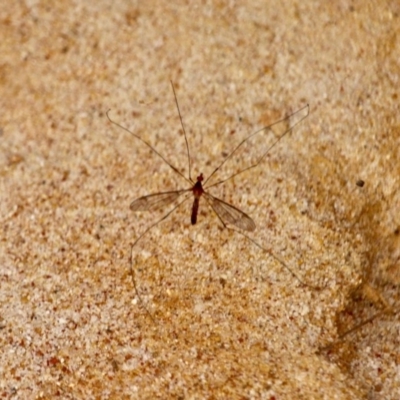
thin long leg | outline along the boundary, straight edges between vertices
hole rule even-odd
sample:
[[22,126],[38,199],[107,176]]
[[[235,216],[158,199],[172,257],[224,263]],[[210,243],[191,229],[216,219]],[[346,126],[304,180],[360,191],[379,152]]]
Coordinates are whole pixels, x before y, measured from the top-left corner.
[[143,143],[149,148],[167,164],[171,169],[177,173],[184,179],[191,184],[193,184],[194,183],[190,180],[184,175],[173,165],[163,156],[149,143],[138,135],[131,131],[127,128],[118,123],[111,119],[109,115],[110,109],[106,112],[106,115],[109,121],[113,124],[117,126],[130,134],[139,140]]
[[314,290],[320,290],[325,289],[326,285],[324,286],[315,286],[303,281],[281,258],[276,255],[270,250],[268,250],[260,244],[258,243],[252,238],[241,231],[239,231],[236,229],[231,228],[228,226],[227,228],[240,234],[260,249],[264,251],[280,264],[285,269],[301,284],[310,288]]
[[389,306],[370,317],[346,331],[338,336],[338,339],[326,345],[321,347],[319,350],[320,352],[328,350],[344,339],[345,337],[358,330],[367,324],[373,321],[381,316],[385,314],[391,313],[395,313],[396,311],[392,309],[393,308]]
[[343,333],[339,336],[339,341],[353,332],[356,331],[365,325],[371,322],[378,317],[384,314],[388,310],[381,310],[373,315],[372,317],[368,318],[360,323],[354,326],[350,329]]
[[186,131],[184,127],[183,120],[180,110],[177,97],[174,86],[172,80],[171,81],[171,85],[173,90],[175,101],[179,116],[181,124],[181,125],[184,135],[186,145],[188,161],[188,169],[189,179],[192,183],[191,170],[191,163],[189,146],[187,136]]
[[[204,193],[204,197],[215,213],[221,222],[224,228],[231,230],[242,235],[260,249],[264,251],[269,254],[272,258],[279,262],[296,280],[303,285],[311,288],[315,290],[320,290],[325,287],[319,287],[309,284],[305,282],[282,260],[277,256],[270,251],[265,248],[257,242],[242,231],[243,229],[250,231],[254,230],[255,224],[253,229],[246,229],[246,226],[250,223],[248,222],[243,223],[241,219],[245,218],[245,221],[250,220],[253,225],[254,223],[249,216],[238,209],[219,199],[212,196],[208,193]],[[214,207],[220,203],[221,206],[228,206],[230,210],[235,211],[241,213],[238,215],[244,215],[240,218],[231,218],[226,216],[223,210],[219,207]],[[227,220],[228,223],[238,226],[241,230],[240,231],[229,226],[227,224],[224,220]],[[224,214],[224,217],[221,213],[221,210]]]
[[[280,140],[309,115],[309,105],[307,104],[306,106],[300,109],[289,116],[278,121],[253,133],[249,136],[240,142],[234,149],[223,161],[211,174],[204,182],[205,189],[215,186],[219,185],[244,172],[254,168],[259,165],[271,150],[278,144]],[[257,161],[253,164],[241,170],[222,180],[216,182],[206,187],[206,184],[215,173],[227,162],[242,145],[252,137],[261,132],[265,130],[269,129],[275,125],[282,122],[295,115],[299,113],[304,110],[306,110],[306,114],[303,116],[289,128],[281,135],[280,135],[276,141],[272,143]]]
[[153,322],[156,323],[156,322],[152,315],[145,305],[144,301],[143,301],[138,289],[134,274],[133,261],[133,250],[137,243],[154,227],[158,224],[167,219],[171,213],[172,213],[182,205],[190,196],[187,196],[179,203],[160,219],[151,225],[139,236],[131,246],[130,263],[130,272],[135,292],[138,299],[144,309]]
[[246,238],[256,246],[267,253],[274,259],[280,263],[282,267],[288,271],[299,283],[314,290],[321,290],[325,288],[327,286],[315,286],[305,282],[281,259],[269,250],[268,250],[246,234],[241,231],[228,227],[227,228],[232,230],[240,234]]

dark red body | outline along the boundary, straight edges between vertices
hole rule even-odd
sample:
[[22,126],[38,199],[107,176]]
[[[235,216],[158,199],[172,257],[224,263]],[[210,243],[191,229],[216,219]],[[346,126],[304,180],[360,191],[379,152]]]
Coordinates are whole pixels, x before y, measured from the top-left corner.
[[197,178],[197,180],[195,184],[192,189],[194,196],[194,200],[192,208],[191,221],[192,225],[196,224],[197,220],[197,216],[199,207],[199,201],[201,196],[204,192],[202,185],[202,183],[203,179],[204,179],[202,174],[200,174]]

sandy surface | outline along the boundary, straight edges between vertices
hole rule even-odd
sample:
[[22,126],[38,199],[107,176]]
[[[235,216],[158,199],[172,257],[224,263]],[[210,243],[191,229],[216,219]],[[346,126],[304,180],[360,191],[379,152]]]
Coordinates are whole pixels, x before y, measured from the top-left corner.
[[[122,0],[83,2],[16,2],[0,9],[0,194],[1,241],[0,248],[0,397],[16,399],[124,399],[168,398],[191,399],[400,399],[400,325],[399,321],[400,247],[400,134],[399,101],[400,7],[397,1],[362,2],[264,1],[222,2],[143,2]],[[169,210],[134,213],[128,208],[133,199],[150,193],[191,187],[188,183],[132,135],[109,123],[105,113],[150,143],[184,175],[188,177],[188,159],[170,81],[174,83],[190,146],[192,180],[201,172],[207,177],[231,150],[248,135],[310,103],[310,115],[275,147],[260,165],[209,191],[248,213],[258,226],[249,236],[264,248],[260,249],[241,234],[225,229],[205,201],[201,202],[197,226],[190,225],[190,199],[149,233],[133,248],[135,277],[142,304],[135,292],[130,271],[130,247],[141,234]],[[253,163],[274,142],[278,130],[259,135],[217,173],[219,180]],[[377,313],[378,317],[342,338],[344,333]],[[279,256],[287,268],[270,255]],[[392,312],[380,313],[386,305]],[[302,284],[286,268],[294,271]]]

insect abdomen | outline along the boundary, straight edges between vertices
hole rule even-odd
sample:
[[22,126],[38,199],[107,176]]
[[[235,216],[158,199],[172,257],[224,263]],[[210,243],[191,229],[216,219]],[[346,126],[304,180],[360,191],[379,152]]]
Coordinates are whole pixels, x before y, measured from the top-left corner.
[[191,224],[193,225],[196,224],[197,220],[197,216],[199,207],[199,198],[196,198],[195,196],[192,208],[191,220]]

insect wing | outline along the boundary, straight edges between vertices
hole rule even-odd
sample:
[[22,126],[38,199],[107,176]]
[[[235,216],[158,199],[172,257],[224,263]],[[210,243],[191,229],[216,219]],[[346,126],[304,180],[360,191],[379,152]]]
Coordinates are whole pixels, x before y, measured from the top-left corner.
[[139,198],[133,201],[130,205],[130,209],[133,211],[156,211],[161,209],[173,202],[177,199],[184,193],[189,190],[180,190],[178,191],[163,192],[147,195]]
[[248,215],[237,208],[229,204],[222,200],[212,196],[208,193],[204,193],[205,198],[209,203],[214,211],[217,215],[224,223],[228,223],[246,231],[254,231],[256,227],[254,222]]

